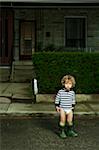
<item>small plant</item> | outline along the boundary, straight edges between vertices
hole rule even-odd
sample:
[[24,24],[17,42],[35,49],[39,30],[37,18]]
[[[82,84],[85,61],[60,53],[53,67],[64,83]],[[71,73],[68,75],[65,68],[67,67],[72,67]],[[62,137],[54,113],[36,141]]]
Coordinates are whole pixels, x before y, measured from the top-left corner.
[[56,48],[55,48],[54,44],[50,44],[48,45],[42,50],[46,52],[51,51],[55,51]]

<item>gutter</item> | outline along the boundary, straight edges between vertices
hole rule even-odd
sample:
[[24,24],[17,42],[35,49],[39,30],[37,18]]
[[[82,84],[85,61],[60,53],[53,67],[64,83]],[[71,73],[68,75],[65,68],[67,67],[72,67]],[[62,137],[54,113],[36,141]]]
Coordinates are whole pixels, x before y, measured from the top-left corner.
[[99,3],[42,3],[28,2],[1,2],[0,5],[1,3],[1,8],[84,8],[82,7],[87,8],[99,8]]

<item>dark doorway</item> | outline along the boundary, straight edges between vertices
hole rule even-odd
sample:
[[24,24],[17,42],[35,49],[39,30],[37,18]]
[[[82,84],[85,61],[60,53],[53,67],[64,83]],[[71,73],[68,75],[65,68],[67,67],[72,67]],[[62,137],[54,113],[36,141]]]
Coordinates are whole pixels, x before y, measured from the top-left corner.
[[11,62],[13,58],[13,11],[9,9],[1,9],[0,22],[0,65],[9,65]]

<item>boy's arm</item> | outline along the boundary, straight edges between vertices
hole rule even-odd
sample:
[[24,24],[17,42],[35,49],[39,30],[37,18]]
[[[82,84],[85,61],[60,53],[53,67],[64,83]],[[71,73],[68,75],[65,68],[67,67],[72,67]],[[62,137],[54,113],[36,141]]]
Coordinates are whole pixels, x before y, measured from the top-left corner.
[[74,108],[76,104],[75,92],[73,90],[73,96],[72,107],[74,110]]
[[60,97],[60,92],[58,92],[55,98],[55,105],[56,111],[58,107],[59,109]]
[[58,92],[55,98],[55,105],[59,105],[60,99],[60,92]]

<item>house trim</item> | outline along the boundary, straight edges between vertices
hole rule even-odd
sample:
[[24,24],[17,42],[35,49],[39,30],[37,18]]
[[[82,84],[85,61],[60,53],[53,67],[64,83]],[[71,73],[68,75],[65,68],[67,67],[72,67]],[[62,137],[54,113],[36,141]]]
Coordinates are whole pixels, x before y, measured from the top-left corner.
[[24,4],[21,0],[20,2],[18,1],[10,2],[12,1],[7,1],[5,2],[1,2],[1,7],[5,7],[6,9],[6,7],[15,8],[59,8],[57,7],[62,8],[99,8],[99,2],[97,1],[89,2],[85,1],[79,2],[80,1],[74,2],[75,1],[71,2],[70,1],[68,2],[64,1],[66,2],[59,1],[55,2],[51,1],[46,2],[44,1],[45,2],[38,1],[40,2],[34,1],[28,1],[30,2],[24,1]]

